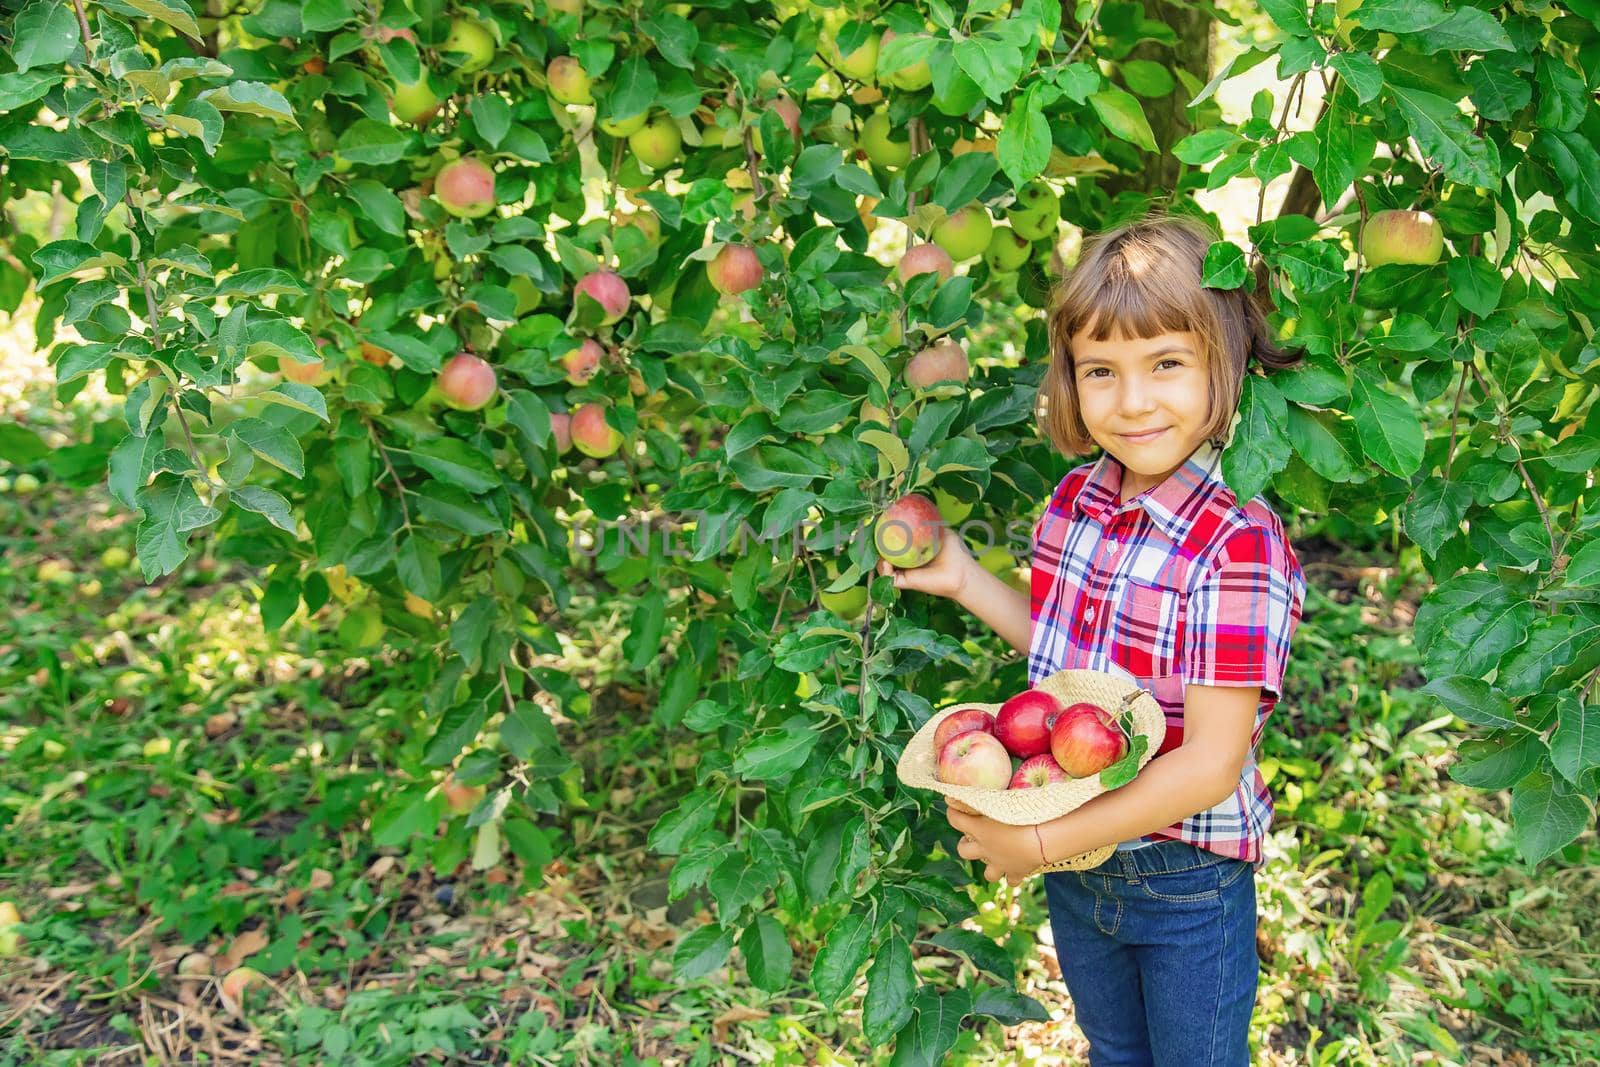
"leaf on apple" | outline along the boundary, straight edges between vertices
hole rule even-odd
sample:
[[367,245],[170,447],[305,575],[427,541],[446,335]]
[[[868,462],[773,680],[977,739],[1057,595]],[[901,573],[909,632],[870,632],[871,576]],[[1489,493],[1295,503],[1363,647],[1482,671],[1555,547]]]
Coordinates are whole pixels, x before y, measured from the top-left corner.
[[1146,735],[1140,734],[1133,737],[1126,755],[1115,763],[1101,771],[1100,780],[1103,787],[1108,790],[1116,789],[1133,780],[1139,769],[1139,762],[1149,745],[1149,739]]

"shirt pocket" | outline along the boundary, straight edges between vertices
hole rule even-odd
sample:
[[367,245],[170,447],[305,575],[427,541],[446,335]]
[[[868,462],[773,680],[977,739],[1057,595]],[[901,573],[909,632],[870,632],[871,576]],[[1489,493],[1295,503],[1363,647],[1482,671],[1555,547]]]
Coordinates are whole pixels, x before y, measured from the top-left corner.
[[1179,673],[1184,639],[1184,598],[1182,590],[1129,579],[1113,613],[1114,631],[1111,636],[1111,658],[1139,678],[1165,678]]

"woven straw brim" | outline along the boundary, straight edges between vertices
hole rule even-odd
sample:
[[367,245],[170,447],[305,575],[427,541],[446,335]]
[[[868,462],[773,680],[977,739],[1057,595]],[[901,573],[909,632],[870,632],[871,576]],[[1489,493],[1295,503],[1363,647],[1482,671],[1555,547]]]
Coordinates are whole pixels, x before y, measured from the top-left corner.
[[[939,709],[907,744],[897,764],[898,779],[907,786],[937,791],[992,819],[1010,825],[1036,825],[1064,815],[1106,791],[1098,775],[1026,789],[993,789],[945,783],[937,780],[933,740],[940,721],[960,710],[974,707],[997,715],[1000,703],[962,703]],[[1088,670],[1062,670],[1044,678],[1035,686],[1068,704],[1087,701],[1115,711],[1127,700],[1132,708],[1131,731],[1150,738],[1138,765],[1143,769],[1165,739],[1165,717],[1158,703],[1148,692],[1126,680],[1104,672]],[[1037,868],[1029,876],[1055,871],[1081,870],[1098,866],[1116,851],[1113,844]]]

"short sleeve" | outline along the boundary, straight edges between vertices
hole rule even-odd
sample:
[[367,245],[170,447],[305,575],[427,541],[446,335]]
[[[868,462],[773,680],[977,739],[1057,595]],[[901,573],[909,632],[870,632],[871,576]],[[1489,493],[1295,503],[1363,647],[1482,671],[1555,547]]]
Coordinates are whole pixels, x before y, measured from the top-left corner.
[[1229,535],[1202,578],[1188,594],[1183,678],[1186,684],[1221,686],[1259,686],[1279,698],[1293,634],[1298,624],[1304,597],[1304,579],[1298,564],[1281,533],[1265,526],[1251,525]]
[[1072,505],[1085,480],[1083,473],[1086,468],[1078,468],[1068,473],[1057,486],[1040,517],[1033,525],[1030,546],[1030,621],[1037,622],[1042,612],[1044,599],[1061,569],[1064,527],[1070,522]]

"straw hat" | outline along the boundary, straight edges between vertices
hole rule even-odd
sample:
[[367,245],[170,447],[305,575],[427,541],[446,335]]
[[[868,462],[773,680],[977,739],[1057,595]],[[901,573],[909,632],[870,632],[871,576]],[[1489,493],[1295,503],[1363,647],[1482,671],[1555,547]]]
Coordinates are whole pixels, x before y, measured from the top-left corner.
[[[1060,817],[1107,790],[1099,775],[1024,789],[994,789],[940,782],[936,776],[937,754],[932,740],[940,722],[961,709],[976,708],[997,715],[1000,703],[961,703],[938,710],[908,742],[897,764],[897,776],[904,785],[935,791],[955,799],[983,815],[1009,825],[1034,825]],[[1165,717],[1157,701],[1129,676],[1094,670],[1062,670],[1040,680],[1035,687],[1069,704],[1086,700],[1114,712],[1127,708],[1130,733],[1149,739],[1137,763],[1141,770],[1158,750],[1165,736]],[[1082,870],[1097,866],[1112,855],[1116,845],[1109,845],[1037,868],[1030,876],[1055,871]]]

